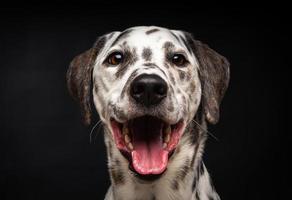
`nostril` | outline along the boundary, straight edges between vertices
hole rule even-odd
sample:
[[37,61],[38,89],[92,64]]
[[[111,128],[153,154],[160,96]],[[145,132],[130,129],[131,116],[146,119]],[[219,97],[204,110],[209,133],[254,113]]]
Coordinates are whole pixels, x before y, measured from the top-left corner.
[[166,95],[167,91],[167,89],[166,85],[162,83],[163,84],[158,84],[154,87],[154,91],[157,95],[161,95],[162,96]]
[[139,95],[143,94],[143,93],[145,89],[143,85],[138,83],[136,85],[135,83],[133,87],[132,88],[131,94],[132,93],[134,95]]

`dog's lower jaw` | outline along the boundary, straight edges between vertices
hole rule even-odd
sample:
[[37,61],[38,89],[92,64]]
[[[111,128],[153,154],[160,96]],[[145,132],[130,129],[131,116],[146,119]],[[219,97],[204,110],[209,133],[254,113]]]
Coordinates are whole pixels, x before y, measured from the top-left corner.
[[122,199],[133,200],[138,199],[143,200],[164,199],[162,200],[175,199],[187,200],[210,199],[218,200],[220,199],[213,186],[212,185],[209,175],[202,161],[202,155],[206,138],[207,136],[200,127],[194,124],[194,127],[187,129],[184,134],[172,157],[170,158],[169,163],[165,172],[160,178],[151,182],[138,180],[129,169],[129,165],[128,161],[120,152],[116,147],[114,142],[110,137],[110,133],[105,132],[105,141],[107,149],[108,162],[108,166],[112,185],[110,187],[105,198],[107,200],[124,200]]

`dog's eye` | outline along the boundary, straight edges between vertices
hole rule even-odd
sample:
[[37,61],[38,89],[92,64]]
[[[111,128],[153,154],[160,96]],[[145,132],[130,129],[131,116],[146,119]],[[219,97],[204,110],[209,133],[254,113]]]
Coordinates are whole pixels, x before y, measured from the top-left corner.
[[107,59],[108,64],[112,65],[116,65],[120,64],[123,60],[123,54],[120,52],[114,52],[110,54]]
[[171,61],[173,61],[171,62],[178,66],[184,66],[187,61],[184,55],[180,54],[174,54]]

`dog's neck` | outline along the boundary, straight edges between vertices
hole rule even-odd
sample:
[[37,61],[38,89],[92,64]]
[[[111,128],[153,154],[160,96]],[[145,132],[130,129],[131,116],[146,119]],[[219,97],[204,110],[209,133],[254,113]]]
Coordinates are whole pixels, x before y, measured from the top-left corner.
[[105,200],[137,200],[148,200],[161,199],[165,200],[172,199],[193,200],[202,199],[220,199],[212,185],[209,175],[202,161],[202,154],[207,136],[205,131],[206,129],[206,122],[198,124],[193,124],[188,126],[176,150],[169,160],[169,163],[166,171],[160,178],[154,181],[150,182],[143,181],[135,177],[129,169],[128,162],[121,154],[115,145],[113,140],[109,136],[109,134],[106,130],[105,137],[105,141],[107,148],[108,162],[108,166],[112,184],[108,191]]

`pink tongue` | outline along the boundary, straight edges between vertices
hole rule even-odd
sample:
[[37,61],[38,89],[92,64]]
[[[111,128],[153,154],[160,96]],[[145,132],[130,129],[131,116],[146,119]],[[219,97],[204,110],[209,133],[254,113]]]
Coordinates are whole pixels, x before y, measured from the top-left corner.
[[134,169],[140,174],[146,175],[149,174],[161,174],[166,168],[168,161],[168,151],[164,150],[162,146],[162,140],[159,133],[156,137],[157,138],[153,138],[149,141],[141,140],[137,139],[133,141],[134,149],[132,152],[132,160]]

